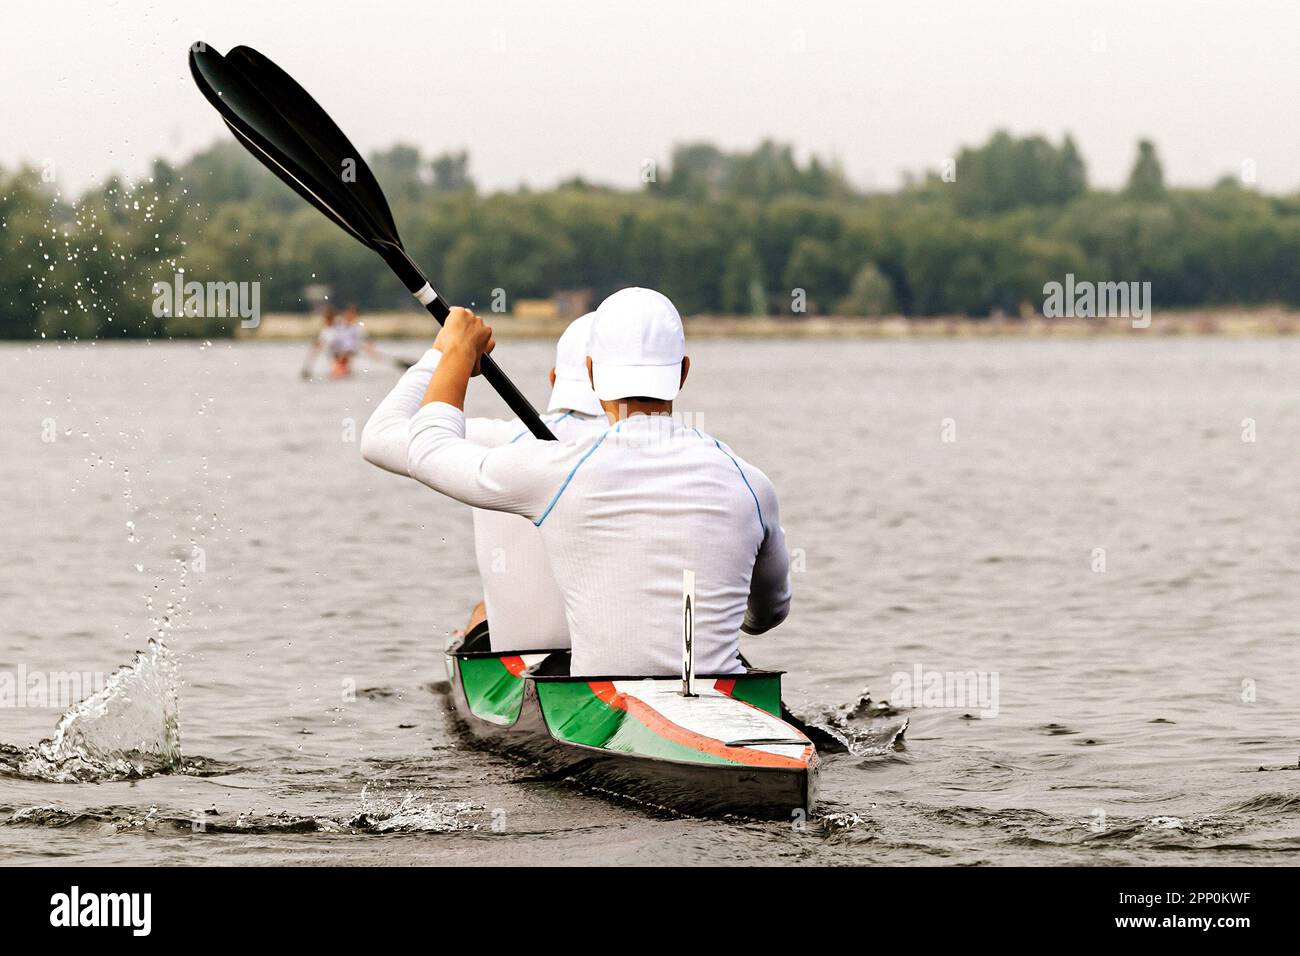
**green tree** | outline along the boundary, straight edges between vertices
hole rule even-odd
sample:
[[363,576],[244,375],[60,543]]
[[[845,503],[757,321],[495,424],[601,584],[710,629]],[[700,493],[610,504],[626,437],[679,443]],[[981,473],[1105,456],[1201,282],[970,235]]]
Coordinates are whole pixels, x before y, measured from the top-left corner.
[[1068,133],[1064,138],[1060,151],[1059,198],[1062,202],[1083,195],[1087,190],[1086,165],[1072,137]]
[[823,198],[850,195],[852,190],[838,165],[827,165],[815,156],[805,165],[799,163],[790,144],[764,140],[751,152],[725,153],[712,144],[696,143],[679,145],[673,150],[670,173],[661,184],[657,182],[648,184],[648,191],[667,196],[700,200],[708,198],[735,197],[766,199],[792,194]]
[[784,271],[784,283],[790,294],[799,289],[804,290],[808,312],[815,313],[837,300],[843,292],[842,283],[843,272],[829,244],[821,240],[805,237],[795,243]]
[[854,275],[848,295],[841,300],[835,309],[842,315],[877,317],[895,312],[896,304],[891,283],[874,262],[868,262]]
[[430,190],[425,174],[425,165],[418,147],[399,143],[371,155],[368,164],[383,190],[390,203],[416,203]]
[[767,313],[767,298],[761,261],[752,241],[743,240],[735,246],[727,257],[721,283],[721,306],[723,311],[731,314],[762,315]]
[[46,212],[52,202],[39,188],[40,179],[38,171],[30,167],[23,167],[11,174],[0,169],[0,338],[28,338],[36,334],[37,321],[33,313],[41,308],[46,297],[40,288],[43,270],[37,271],[36,264],[45,262],[42,247],[44,235],[48,230]]
[[1161,200],[1165,195],[1163,172],[1154,144],[1148,140],[1144,139],[1138,142],[1138,152],[1127,183],[1125,194],[1130,198],[1141,201]]
[[463,150],[455,153],[444,153],[434,158],[431,163],[432,179],[432,187],[435,192],[447,192],[474,191],[475,185],[469,171],[469,153]]
[[648,190],[665,196],[700,200],[721,195],[729,190],[734,167],[734,159],[724,153],[714,145],[706,143],[688,143],[674,147],[667,176],[656,175],[655,179],[647,184]]
[[1059,149],[1040,136],[1017,138],[1004,131],[997,131],[983,147],[962,149],[957,158],[955,192],[958,208],[963,214],[978,215],[1001,212],[1024,206],[1065,203],[1086,191],[1086,178],[1082,160],[1072,140],[1068,136]]

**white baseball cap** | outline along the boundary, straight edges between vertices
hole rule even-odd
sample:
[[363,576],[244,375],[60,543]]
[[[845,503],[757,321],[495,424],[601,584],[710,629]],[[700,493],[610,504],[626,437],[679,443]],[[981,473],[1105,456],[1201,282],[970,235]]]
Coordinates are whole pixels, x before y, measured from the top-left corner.
[[557,342],[554,368],[556,377],[552,390],[547,411],[570,410],[592,415],[603,415],[603,410],[590,384],[585,361],[594,313],[588,313],[570,323]]
[[641,396],[668,401],[676,396],[681,386],[681,368],[685,346],[684,331],[679,313],[668,298],[655,290],[633,287],[618,291],[604,300],[594,314],[588,350],[592,362],[595,394],[604,401]]

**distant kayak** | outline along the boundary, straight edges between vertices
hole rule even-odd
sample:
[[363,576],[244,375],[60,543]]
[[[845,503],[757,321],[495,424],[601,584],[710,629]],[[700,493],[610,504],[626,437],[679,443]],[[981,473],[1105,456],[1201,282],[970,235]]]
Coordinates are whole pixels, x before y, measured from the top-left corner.
[[682,696],[680,677],[570,677],[568,651],[498,652],[490,650],[487,630],[480,627],[448,648],[446,662],[455,711],[473,736],[497,749],[525,757],[566,779],[616,793],[638,802],[696,813],[729,813],[785,818],[813,809],[818,754],[814,745],[800,730],[781,719],[781,672],[752,669],[742,674],[696,677],[695,697]]

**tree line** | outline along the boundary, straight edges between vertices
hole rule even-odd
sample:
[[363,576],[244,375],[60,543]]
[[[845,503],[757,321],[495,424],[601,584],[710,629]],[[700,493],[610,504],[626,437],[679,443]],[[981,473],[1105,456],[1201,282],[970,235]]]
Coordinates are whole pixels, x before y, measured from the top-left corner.
[[[803,161],[789,145],[767,141],[750,151],[728,152],[706,143],[679,144],[662,169],[647,164],[642,189],[618,190],[575,178],[546,191],[479,192],[465,152],[426,157],[417,148],[400,144],[369,157],[412,252],[450,300],[480,307],[586,287],[598,298],[631,283],[659,288],[687,314],[902,316],[1028,314],[1042,310],[1044,285],[1069,275],[1096,282],[1151,281],[1156,308],[1300,302],[1300,196],[1270,197],[1254,189],[1245,174],[1199,189],[1167,188],[1154,144],[1139,142],[1129,181],[1119,190],[1091,189],[1075,142],[1001,133],[889,193],[854,189],[838,165],[813,157]],[[153,288],[182,270],[187,281],[259,282],[263,311],[306,311],[309,286],[329,285],[333,302],[370,309],[409,308],[409,296],[369,252],[311,209],[232,141],[224,141],[175,166],[158,159],[147,178],[129,184],[116,176],[75,199],[60,194],[56,171],[31,166],[0,172],[0,338],[231,335],[237,323],[225,317],[155,314]]]

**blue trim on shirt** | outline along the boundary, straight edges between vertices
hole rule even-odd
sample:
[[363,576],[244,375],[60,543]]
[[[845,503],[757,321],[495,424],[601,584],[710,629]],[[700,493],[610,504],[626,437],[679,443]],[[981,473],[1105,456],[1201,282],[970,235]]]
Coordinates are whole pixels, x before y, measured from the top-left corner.
[[596,450],[611,431],[617,430],[616,426],[602,433],[600,437],[575,465],[569,473],[542,515],[533,522],[535,526],[540,527],[566,489],[579,468]]
[[[572,417],[573,413],[571,410],[551,420],[543,420],[548,426],[556,424],[568,417]],[[525,427],[507,444],[512,444],[531,432]]]
[[696,426],[691,428],[701,439],[712,440],[717,448],[731,460],[754,500],[762,534],[766,535],[766,528],[757,496],[740,466],[734,457],[724,450],[719,441],[703,434]]
[[756,508],[761,532],[766,536],[766,528],[761,509],[757,496],[744,473],[741,467],[734,457],[727,452],[715,438],[714,445],[727,457],[731,460],[745,485],[753,498]]

